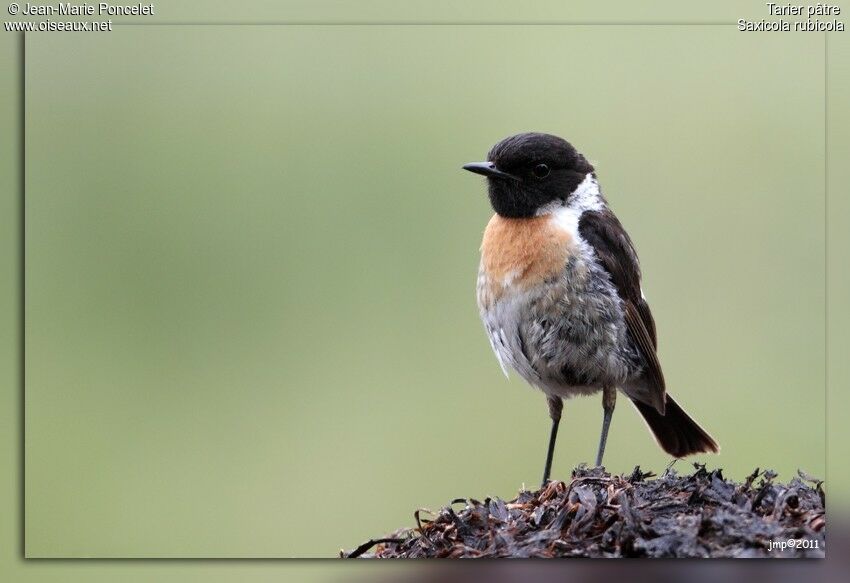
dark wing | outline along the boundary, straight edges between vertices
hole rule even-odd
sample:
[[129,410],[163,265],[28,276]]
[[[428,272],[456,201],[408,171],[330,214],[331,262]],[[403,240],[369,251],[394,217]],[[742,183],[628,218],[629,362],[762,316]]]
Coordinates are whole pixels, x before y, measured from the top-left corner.
[[582,214],[579,221],[579,234],[594,250],[599,261],[608,273],[624,304],[625,319],[628,331],[644,358],[646,369],[644,373],[645,381],[653,396],[653,404],[663,415],[665,398],[665,384],[661,367],[656,354],[657,342],[655,324],[649,306],[642,296],[640,282],[641,276],[638,256],[628,235],[617,218],[611,211],[606,209],[601,211],[587,211]]

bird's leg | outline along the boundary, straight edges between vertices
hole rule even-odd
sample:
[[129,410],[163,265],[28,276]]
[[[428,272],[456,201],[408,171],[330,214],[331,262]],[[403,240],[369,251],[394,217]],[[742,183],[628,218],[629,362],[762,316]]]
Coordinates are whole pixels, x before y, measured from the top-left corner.
[[541,488],[545,487],[549,479],[553,458],[554,450],[563,404],[562,398],[555,396],[549,396],[548,399],[549,414],[552,422],[546,460]]
[[616,399],[616,388],[607,386],[603,388],[603,421],[598,451],[596,461],[596,467],[601,466],[612,416],[615,407]]

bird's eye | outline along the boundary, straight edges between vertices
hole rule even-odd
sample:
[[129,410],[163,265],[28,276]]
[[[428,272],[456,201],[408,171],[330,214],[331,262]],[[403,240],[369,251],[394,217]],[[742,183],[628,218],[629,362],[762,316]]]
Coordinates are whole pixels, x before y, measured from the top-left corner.
[[540,163],[536,165],[533,169],[533,174],[538,178],[544,178],[550,174],[550,168],[545,164]]

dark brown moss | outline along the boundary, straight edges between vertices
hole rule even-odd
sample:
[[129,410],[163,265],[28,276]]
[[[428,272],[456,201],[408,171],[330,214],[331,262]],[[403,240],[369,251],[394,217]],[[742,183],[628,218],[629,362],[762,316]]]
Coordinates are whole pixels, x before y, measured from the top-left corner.
[[[601,468],[576,468],[569,482],[552,482],[537,492],[521,491],[516,498],[507,502],[499,499],[458,499],[429,518],[415,512],[416,527],[401,529],[382,539],[373,539],[348,552],[342,552],[341,557],[390,558],[516,557],[823,557],[825,552],[825,509],[823,483],[802,473],[787,484],[776,483],[774,472],[757,470],[740,484],[724,479],[720,469],[711,471],[697,464],[692,475],[679,475],[671,469],[658,478],[637,468],[629,475],[610,475]],[[807,548],[770,549],[770,541],[804,540]]]

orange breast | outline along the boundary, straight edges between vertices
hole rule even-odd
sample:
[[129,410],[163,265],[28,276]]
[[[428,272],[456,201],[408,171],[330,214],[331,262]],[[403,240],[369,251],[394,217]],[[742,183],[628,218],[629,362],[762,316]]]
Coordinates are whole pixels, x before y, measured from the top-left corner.
[[575,241],[567,231],[557,226],[550,215],[530,218],[505,218],[495,214],[486,227],[481,248],[481,270],[486,282],[487,291],[494,299],[500,296],[508,289],[527,289],[561,272],[575,245]]

